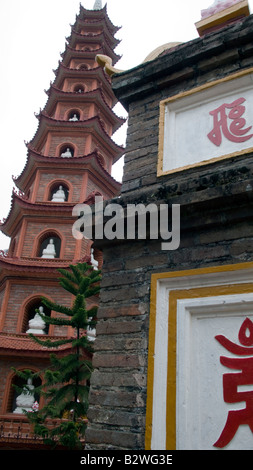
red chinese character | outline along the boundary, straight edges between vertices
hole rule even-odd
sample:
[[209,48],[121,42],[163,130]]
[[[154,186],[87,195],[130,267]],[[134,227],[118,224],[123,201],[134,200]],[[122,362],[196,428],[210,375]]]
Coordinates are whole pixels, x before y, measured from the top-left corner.
[[[245,111],[245,106],[242,106],[242,104],[245,100],[244,98],[240,98],[229,104],[226,103],[214,110],[209,113],[213,117],[214,125],[213,129],[208,135],[208,137],[212,143],[213,143],[217,146],[220,146],[222,141],[222,132],[225,137],[232,142],[239,143],[245,142],[251,138],[253,134],[245,135],[251,130],[252,126],[243,129],[246,124],[246,120],[242,116]],[[230,110],[227,116],[226,108],[230,109]],[[228,119],[232,121],[229,126]]]
[[[225,426],[219,438],[213,446],[220,448],[225,447],[232,440],[240,425],[248,425],[253,433],[253,391],[238,391],[238,386],[246,385],[253,385],[253,357],[237,358],[225,357],[221,356],[220,360],[221,364],[231,369],[235,369],[241,372],[226,374],[223,375],[223,395],[225,403],[234,403],[245,402],[247,406],[243,409],[229,411]],[[253,356],[253,342],[253,324],[251,320],[246,318],[241,326],[238,337],[240,342],[243,346],[233,343],[225,337],[221,335],[215,337],[218,342],[230,352],[239,356]]]

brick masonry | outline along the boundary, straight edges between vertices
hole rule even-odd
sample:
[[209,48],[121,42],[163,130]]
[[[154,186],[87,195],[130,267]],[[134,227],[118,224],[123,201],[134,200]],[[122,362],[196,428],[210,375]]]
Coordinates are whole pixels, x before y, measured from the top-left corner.
[[156,173],[157,168],[159,107],[160,100],[253,66],[253,15],[244,20],[219,31],[186,43],[150,62],[113,77],[113,88],[116,95],[129,112],[129,119],[121,204],[158,202],[181,205],[181,244],[177,251],[161,251],[161,240],[96,242],[98,247],[103,250],[103,270],[94,361],[95,370],[91,382],[89,418],[90,422],[86,438],[86,449],[144,449],[147,384],[147,365],[151,274],[156,273],[243,262],[253,260],[253,222],[252,218],[253,198],[253,153],[159,178]]

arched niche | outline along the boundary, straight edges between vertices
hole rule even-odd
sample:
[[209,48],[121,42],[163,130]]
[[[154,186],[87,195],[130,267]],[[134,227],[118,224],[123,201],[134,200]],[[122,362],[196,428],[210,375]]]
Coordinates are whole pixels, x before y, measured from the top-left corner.
[[73,144],[69,143],[65,143],[59,147],[59,157],[65,158],[69,158],[74,157],[75,153],[75,148]]
[[69,199],[69,186],[64,182],[58,181],[51,184],[51,185],[49,189],[48,200],[52,202],[58,202],[56,203],[67,202]]
[[[22,318],[22,327],[21,331],[22,333],[26,333],[28,332],[30,328],[29,324],[30,320],[33,320],[36,315],[36,311],[41,309],[42,307],[43,309],[43,313],[48,316],[51,316],[51,310],[47,307],[42,304],[41,297],[36,296],[26,302],[23,307]],[[49,332],[49,325],[45,325],[43,329],[43,334],[48,334]]]
[[82,63],[78,65],[77,69],[80,70],[89,70],[90,68],[88,64],[86,63]]
[[84,93],[86,89],[86,87],[82,84],[78,84],[80,83],[76,84],[75,83],[73,90],[74,92],[79,93]]
[[73,122],[80,121],[81,115],[80,111],[77,109],[70,109],[72,110],[68,111],[67,116],[67,120]]
[[61,248],[62,241],[60,236],[57,232],[53,231],[46,231],[41,235],[37,241],[37,244],[35,256],[40,258],[49,259],[60,258]]
[[[5,400],[4,413],[11,413],[16,414],[17,410],[17,397],[21,394],[15,389],[14,385],[22,389],[27,383],[28,381],[16,374],[11,374],[8,379],[7,384],[6,390],[7,396]],[[40,377],[32,378],[32,384],[34,389],[42,385],[42,380]],[[36,400],[39,404],[40,398],[35,389],[33,399],[34,403]],[[32,370],[33,373],[38,371]],[[21,413],[17,414],[23,414],[20,409]],[[22,372],[22,370],[19,371]]]

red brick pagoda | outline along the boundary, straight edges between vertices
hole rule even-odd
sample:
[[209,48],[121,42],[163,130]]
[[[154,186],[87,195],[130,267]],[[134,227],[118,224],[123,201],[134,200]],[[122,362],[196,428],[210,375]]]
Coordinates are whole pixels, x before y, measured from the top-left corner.
[[[96,54],[104,54],[111,57],[113,65],[120,57],[113,51],[119,42],[114,35],[118,30],[109,19],[106,8],[96,1],[93,10],[88,10],[80,6],[80,11],[73,26],[60,62],[55,74],[55,79],[47,93],[48,99],[44,108],[38,115],[38,128],[33,138],[27,145],[27,161],[21,174],[14,180],[16,187],[13,191],[10,211],[0,228],[4,234],[11,238],[8,253],[2,252],[0,258],[0,300],[1,304],[0,327],[0,449],[26,449],[40,448],[43,444],[32,435],[27,419],[18,408],[13,384],[19,382],[11,367],[21,370],[29,369],[35,372],[40,371],[48,363],[49,352],[29,338],[27,333],[33,323],[36,308],[41,307],[41,296],[47,297],[55,302],[70,306],[72,298],[58,284],[58,269],[83,260],[91,262],[91,242],[87,240],[76,240],[72,234],[73,217],[71,212],[76,204],[92,200],[97,193],[107,200],[119,194],[121,185],[111,176],[112,165],[123,155],[123,149],[110,138],[123,122],[112,110],[117,101],[111,89],[110,80],[96,61]],[[51,325],[49,331],[43,330],[43,334],[53,337],[70,336],[72,331]],[[92,256],[101,268],[101,254],[95,251]],[[55,311],[46,314],[56,315]]]

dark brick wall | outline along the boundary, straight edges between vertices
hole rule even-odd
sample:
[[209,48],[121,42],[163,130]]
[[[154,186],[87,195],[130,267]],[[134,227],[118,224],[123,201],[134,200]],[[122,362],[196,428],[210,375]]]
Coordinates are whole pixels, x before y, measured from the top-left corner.
[[121,202],[124,207],[128,202],[181,204],[181,243],[179,249],[174,251],[161,251],[161,240],[96,242],[104,256],[100,302],[94,360],[95,371],[91,381],[89,424],[86,437],[88,449],[144,449],[145,431],[147,363],[149,323],[150,280],[153,273],[164,272],[248,261],[253,259],[253,153],[167,176],[157,178],[156,172],[158,147],[159,102],[165,98],[243,69],[253,66],[252,30],[253,18],[249,17],[242,22],[181,46],[175,50],[151,62],[114,77],[113,82],[114,92],[129,111],[129,122]]

